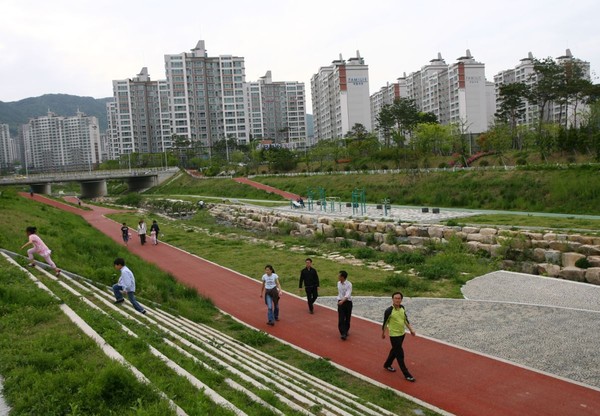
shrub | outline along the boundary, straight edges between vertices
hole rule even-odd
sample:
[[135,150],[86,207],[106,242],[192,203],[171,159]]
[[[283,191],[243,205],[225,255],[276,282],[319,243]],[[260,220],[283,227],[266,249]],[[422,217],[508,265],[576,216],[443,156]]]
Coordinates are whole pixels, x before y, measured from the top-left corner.
[[392,274],[394,275],[389,275],[385,278],[384,282],[387,288],[397,289],[407,287],[409,284],[409,278],[406,276],[398,274]]
[[352,246],[352,244],[350,240],[346,239],[342,240],[341,240],[339,244],[341,248],[351,248]]
[[376,252],[374,249],[367,247],[362,247],[357,249],[355,253],[355,257],[361,259],[372,259],[376,257]]
[[440,169],[446,169],[448,166],[449,165],[445,162],[443,162],[439,164],[438,167]]
[[415,265],[421,264],[425,262],[425,256],[420,253],[413,252],[411,253],[388,253],[384,258],[385,262],[396,266]]
[[136,207],[140,206],[141,203],[143,199],[141,195],[138,193],[130,193],[118,199],[115,202],[120,205],[134,206]]
[[490,166],[489,165],[489,161],[485,160],[481,160],[479,163],[479,166],[484,167]]
[[516,163],[517,165],[522,166],[527,165],[527,160],[523,158],[518,158],[516,161]]
[[587,268],[591,267],[591,264],[587,258],[588,257],[584,257],[579,259],[575,262],[575,266],[583,269],[587,269]]
[[385,238],[385,242],[392,245],[396,243],[396,233],[393,231],[391,230],[387,232]]
[[451,279],[458,277],[458,272],[454,264],[448,260],[445,256],[436,256],[430,258],[427,262],[417,267],[417,270],[421,276],[428,280]]

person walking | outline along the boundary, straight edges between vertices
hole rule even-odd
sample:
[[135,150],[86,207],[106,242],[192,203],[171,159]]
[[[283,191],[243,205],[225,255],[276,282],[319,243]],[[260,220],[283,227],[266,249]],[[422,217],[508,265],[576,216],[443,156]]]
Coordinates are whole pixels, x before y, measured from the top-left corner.
[[409,329],[411,335],[415,336],[416,334],[409,321],[404,306],[401,304],[403,299],[403,294],[399,291],[392,294],[392,305],[385,310],[382,328],[382,339],[385,339],[386,328],[388,328],[391,345],[391,349],[383,366],[388,371],[393,372],[397,371],[391,366],[395,358],[404,376],[407,381],[414,382],[415,378],[410,373],[405,364],[404,357],[403,344],[405,336],[405,328]]
[[132,272],[125,264],[125,260],[122,258],[116,258],[113,263],[116,270],[120,271],[120,276],[118,281],[119,282],[112,286],[113,293],[116,299],[114,304],[118,304],[124,302],[124,298],[122,292],[126,293],[133,307],[139,312],[146,315],[146,310],[138,303],[135,297],[136,284],[134,276]]
[[150,228],[150,232],[151,238],[153,245],[157,245],[158,243],[158,238],[159,232],[160,230],[156,220],[153,220],[153,222]]
[[265,303],[267,306],[267,316],[268,320],[267,324],[273,326],[275,321],[279,321],[279,307],[278,303],[281,295],[281,288],[278,275],[274,271],[273,267],[270,265],[265,265],[265,273],[262,277],[262,281],[260,297],[262,298],[264,292]]
[[312,315],[314,313],[314,309],[313,305],[318,297],[319,279],[317,271],[312,266],[312,259],[310,258],[305,259],[306,267],[301,270],[299,282],[299,291],[304,286],[306,294],[309,311]]
[[123,242],[127,245],[128,245],[128,241],[130,236],[129,229],[129,228],[124,221],[120,229],[121,230]]
[[138,224],[137,231],[140,238],[141,243],[142,247],[146,242],[146,234],[147,230],[146,225],[143,219],[141,219]]
[[27,250],[28,258],[30,262],[29,265],[31,267],[35,267],[34,258],[34,254],[36,253],[43,257],[47,264],[49,264],[55,271],[55,275],[57,276],[62,272],[51,259],[51,251],[37,234],[37,228],[32,226],[26,227],[26,232],[28,236],[28,242],[22,245],[21,248],[22,249],[31,244],[33,247]]
[[352,303],[352,283],[347,280],[348,272],[341,270],[338,275],[338,281],[337,285],[338,291],[337,301],[338,319],[338,329],[342,340],[346,340],[348,336],[350,325],[353,304]]

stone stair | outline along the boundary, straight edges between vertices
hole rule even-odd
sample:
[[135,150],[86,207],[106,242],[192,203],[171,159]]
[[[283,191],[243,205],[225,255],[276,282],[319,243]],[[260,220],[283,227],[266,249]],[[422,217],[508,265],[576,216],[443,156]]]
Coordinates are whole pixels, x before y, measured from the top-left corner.
[[[212,328],[169,312],[160,306],[141,301],[148,313],[144,315],[136,312],[127,300],[119,305],[115,305],[111,289],[69,272],[63,272],[58,278],[40,267],[36,268],[36,277],[9,257],[3,252],[2,254],[24,270],[37,285],[62,300],[62,310],[112,358],[127,366],[142,381],[152,386],[153,382],[130,363],[93,328],[94,322],[87,322],[74,311],[92,309],[118,323],[123,335],[140,339],[139,331],[148,330],[157,334],[146,346],[155,358],[169,367],[173,377],[182,377],[216,404],[235,415],[256,414],[252,407],[261,406],[261,414],[285,415],[290,414],[341,416],[364,415],[372,416],[389,415],[393,413],[294,367]],[[229,396],[242,396],[244,400],[235,400],[236,404],[211,387],[211,376],[205,374],[219,375],[230,390]],[[189,414],[178,403],[178,398],[167,398],[178,415]],[[188,371],[184,367],[190,360],[205,371]],[[239,403],[249,403],[248,409]],[[268,401],[262,397],[276,397]]]

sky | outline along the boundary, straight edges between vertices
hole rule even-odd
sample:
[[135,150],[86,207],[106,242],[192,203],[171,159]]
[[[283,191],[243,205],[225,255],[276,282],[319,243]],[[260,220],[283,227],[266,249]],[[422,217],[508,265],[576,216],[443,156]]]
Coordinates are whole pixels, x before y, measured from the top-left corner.
[[189,52],[201,39],[205,40],[208,56],[229,55],[245,57],[246,81],[256,81],[270,69],[274,81],[304,81],[307,95],[307,112],[311,113],[310,78],[323,66],[328,66],[341,55],[346,60],[359,52],[369,67],[369,84],[371,94],[401,76],[418,70],[439,54],[451,65],[469,49],[476,60],[485,64],[487,80],[493,81],[493,76],[502,70],[512,68],[531,51],[536,58],[559,57],[569,48],[575,57],[591,63],[593,82],[600,83],[600,32],[597,27],[600,5],[599,0],[580,0],[576,2],[529,0],[480,1],[452,0],[407,1],[403,0],[296,0],[194,0],[93,0],[2,0],[0,6],[0,101],[9,102],[52,93],[60,93],[101,98],[112,96],[112,80],[131,78],[147,67],[152,80],[165,79],[164,55]]

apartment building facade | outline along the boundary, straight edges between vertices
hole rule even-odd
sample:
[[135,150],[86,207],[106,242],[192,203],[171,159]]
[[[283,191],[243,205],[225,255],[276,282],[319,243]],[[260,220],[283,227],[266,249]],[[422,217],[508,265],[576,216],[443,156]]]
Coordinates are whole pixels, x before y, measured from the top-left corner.
[[192,145],[206,155],[210,156],[213,144],[226,138],[235,138],[239,144],[249,143],[248,118],[244,93],[245,73],[244,57],[225,55],[209,58],[203,39],[189,53],[165,55],[165,67],[168,87],[171,94],[170,101],[171,133],[184,137],[191,141]]
[[494,84],[485,79],[485,65],[475,60],[468,49],[465,55],[458,58],[456,63],[448,65],[439,53],[437,58],[433,59],[418,71],[412,73],[406,77],[406,85],[407,97],[415,100],[417,107],[421,111],[434,113],[441,124],[457,124],[463,133],[476,134],[487,131],[492,122],[495,111],[495,103]]
[[320,68],[318,72],[312,76],[311,81],[312,104],[314,120],[314,132],[316,141],[333,138],[341,138],[356,124],[362,124],[368,131],[372,130],[371,110],[370,105],[368,67],[364,61],[357,50],[356,56],[345,61],[341,56],[329,66]]
[[[529,86],[534,86],[539,80],[538,75],[534,68],[535,64],[535,59],[531,51],[527,57],[520,60],[518,64],[513,68],[501,71],[494,76],[495,98],[497,102],[500,102],[500,89],[502,85],[514,83],[522,83]],[[586,106],[583,102],[571,102],[567,103],[549,102],[541,116],[544,121],[561,122],[566,119],[568,125],[578,125],[578,119],[575,114],[585,110]],[[521,114],[517,121],[518,125],[532,126],[538,123],[540,116],[540,110],[537,104],[529,101],[525,99],[523,105]],[[591,80],[590,71],[590,63],[574,57],[569,49],[566,49],[565,54],[556,58],[555,62],[563,67],[567,67],[571,65],[577,65],[582,71],[583,78],[587,80]]]
[[249,132],[252,138],[268,139],[289,148],[304,148],[307,144],[306,107],[305,88],[303,83],[293,81],[273,82],[271,71],[267,71],[267,73],[257,81],[245,83],[245,90],[249,120]]
[[107,153],[109,159],[116,159],[122,154],[135,153],[160,153],[171,147],[171,127],[168,83],[164,80],[152,81],[145,66],[134,78],[120,80],[113,80],[113,90],[114,102],[107,103],[107,117],[108,121],[107,140]]
[[30,171],[35,171],[90,170],[99,162],[100,136],[98,121],[96,117],[88,116],[78,111],[76,115],[71,117],[59,116],[49,111],[47,116],[38,117],[29,120],[28,124],[23,125],[23,137],[26,168]]
[[371,121],[371,125],[373,129],[377,134],[380,141],[384,141],[383,132],[378,130],[378,123],[377,118],[384,106],[393,104],[394,101],[399,98],[404,98],[408,96],[406,80],[406,73],[404,77],[398,78],[396,83],[388,84],[375,93],[370,96]]
[[13,138],[11,138],[8,124],[0,123],[0,171],[4,171],[12,168],[16,158],[15,146],[15,142]]

